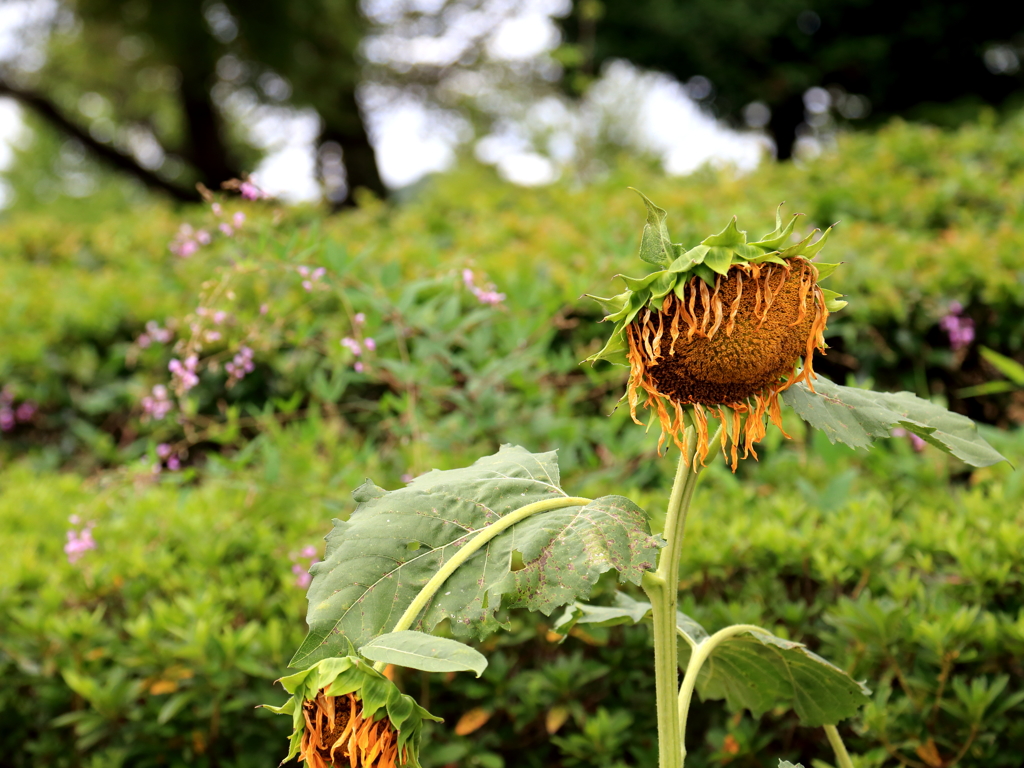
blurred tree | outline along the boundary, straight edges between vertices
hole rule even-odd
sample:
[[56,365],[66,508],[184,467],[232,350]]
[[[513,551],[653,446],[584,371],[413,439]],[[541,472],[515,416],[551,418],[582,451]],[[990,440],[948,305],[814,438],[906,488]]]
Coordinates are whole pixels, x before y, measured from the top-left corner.
[[1020,58],[1024,50],[1024,5],[958,0],[771,0],[573,0],[573,12],[560,23],[567,43],[559,55],[568,66],[566,84],[572,92],[581,93],[597,69],[609,59],[622,58],[642,67],[664,71],[687,83],[692,96],[734,125],[766,126],[774,138],[779,159],[790,158],[800,129],[809,121],[826,119],[831,103],[842,118],[875,123],[896,115],[944,124],[957,123],[976,114],[981,105],[1005,106],[1024,90]]
[[364,187],[382,197],[386,195],[355,92],[361,72],[357,49],[368,27],[357,0],[313,0],[301,3],[283,3],[270,0],[228,0],[219,3],[200,0],[64,0],[51,21],[44,64],[34,70],[9,67],[0,75],[0,95],[9,95],[92,152],[96,158],[179,200],[198,200],[197,181],[212,188],[254,166],[261,153],[240,117],[251,116],[253,104],[274,104],[315,110],[321,121],[318,156],[332,162],[317,164],[327,197],[337,206],[351,204],[355,188]]

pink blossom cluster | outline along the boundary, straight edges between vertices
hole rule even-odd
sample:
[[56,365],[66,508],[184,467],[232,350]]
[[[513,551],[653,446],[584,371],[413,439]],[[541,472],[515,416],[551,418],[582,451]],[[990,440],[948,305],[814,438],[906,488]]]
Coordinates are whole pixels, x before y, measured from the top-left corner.
[[313,284],[319,281],[324,275],[326,270],[322,266],[311,270],[308,266],[298,266],[296,270],[304,279],[301,286],[308,292],[312,291]]
[[962,316],[963,308],[961,302],[954,301],[950,305],[948,314],[941,319],[939,325],[948,335],[951,348],[956,351],[971,345],[975,337],[974,322],[970,317]]
[[[236,230],[242,226],[246,218],[244,212],[237,212],[232,215],[231,223],[226,222],[221,222],[218,226],[218,230],[224,235],[228,237],[233,236]],[[220,209],[219,205],[215,204],[214,212],[220,216]]]
[[195,254],[201,246],[209,244],[212,238],[209,232],[204,229],[194,230],[190,224],[183,223],[175,237],[172,241],[170,247],[170,251],[181,258],[188,258]]
[[465,285],[476,298],[483,304],[492,306],[500,304],[506,299],[506,294],[497,292],[493,284],[487,283],[486,287],[476,286],[474,273],[471,269],[465,268],[462,273],[463,281]]
[[141,348],[146,348],[153,343],[165,344],[171,340],[173,333],[169,329],[163,328],[155,321],[150,320],[146,324],[146,331],[139,336],[136,342]]
[[163,385],[156,385],[152,388],[151,395],[142,398],[142,404],[144,415],[155,420],[160,420],[166,417],[169,412],[173,409],[174,403],[170,400],[167,388]]
[[242,197],[247,200],[253,200],[267,199],[271,196],[248,181],[244,181],[238,186],[238,190]]
[[244,378],[248,373],[252,373],[254,369],[253,354],[253,350],[247,346],[243,346],[230,362],[225,364],[225,369],[229,375],[228,387],[230,387]]
[[[308,572],[312,565],[319,561],[317,557],[318,551],[316,547],[312,546],[307,546],[297,555],[292,554],[291,558],[293,562],[291,570],[295,577],[294,586],[304,589],[308,587],[312,580],[312,575]],[[308,560],[308,564],[304,563],[303,560]]]
[[897,427],[891,431],[892,437],[909,437],[912,446],[915,452],[919,452],[923,451],[927,442],[916,434],[908,431],[901,427]]
[[13,393],[9,387],[4,387],[0,392],[0,431],[9,432],[19,423],[23,423],[31,421],[38,409],[37,405],[31,401],[25,401],[15,406]]
[[176,388],[183,393],[187,392],[196,386],[199,382],[199,378],[196,372],[198,361],[197,356],[193,354],[188,356],[183,362],[175,358],[170,361],[168,368],[174,378]]
[[96,548],[96,543],[92,535],[92,531],[95,526],[95,522],[90,522],[82,525],[78,515],[71,515],[68,520],[74,527],[67,531],[67,540],[64,546],[64,551],[70,564],[74,564],[88,551]]
[[173,451],[172,447],[166,443],[159,443],[156,449],[157,456],[160,460],[153,467],[153,474],[159,474],[165,466],[168,471],[178,471],[181,466],[179,457]]
[[[357,358],[363,355],[364,351],[375,351],[377,347],[374,338],[366,338],[360,341],[352,337],[344,337],[339,343],[354,354]],[[363,361],[357,360],[354,365],[354,370],[359,373],[364,372],[365,368]],[[360,317],[361,315],[365,321],[365,317],[360,312],[356,317],[357,323],[361,322]]]

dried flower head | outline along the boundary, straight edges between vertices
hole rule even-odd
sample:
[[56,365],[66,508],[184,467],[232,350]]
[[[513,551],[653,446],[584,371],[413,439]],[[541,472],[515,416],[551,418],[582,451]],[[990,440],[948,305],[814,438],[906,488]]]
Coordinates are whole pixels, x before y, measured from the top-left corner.
[[348,767],[352,768],[401,768],[405,766],[419,767],[418,750],[423,719],[439,720],[417,704],[412,698],[400,693],[395,685],[357,656],[326,659],[304,671],[279,680],[292,697],[281,707],[266,707],[276,713],[293,715],[293,732],[286,761],[296,757],[310,768]]
[[779,393],[801,380],[813,387],[813,354],[825,348],[823,335],[829,313],[846,304],[817,284],[839,265],[811,262],[824,245],[831,229],[812,244],[816,230],[791,246],[784,246],[794,231],[797,215],[783,228],[780,209],[774,231],[750,244],[734,219],[725,230],[687,251],[670,241],[664,222],[665,212],[644,198],[649,214],[641,246],[641,258],[666,268],[641,279],[623,278],[629,290],[611,299],[597,299],[610,311],[606,319],[617,323],[609,343],[589,360],[606,359],[630,365],[630,376],[625,397],[635,422],[640,402],[657,417],[662,431],[659,449],[669,437],[686,453],[685,437],[687,422],[693,425],[696,438],[695,455],[703,464],[709,450],[708,416],[719,419],[722,425],[722,449],[734,471],[740,457],[757,456],[753,445],[764,437],[768,419],[782,430]]

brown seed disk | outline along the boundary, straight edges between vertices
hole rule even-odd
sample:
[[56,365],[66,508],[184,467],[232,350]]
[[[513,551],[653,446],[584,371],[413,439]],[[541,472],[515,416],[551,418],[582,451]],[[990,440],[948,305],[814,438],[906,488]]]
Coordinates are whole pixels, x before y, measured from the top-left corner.
[[[806,353],[816,313],[806,287],[802,292],[803,270],[787,270],[779,266],[755,278],[749,275],[744,280],[742,268],[733,267],[725,278],[721,277],[707,305],[693,277],[684,292],[695,294],[694,315],[702,320],[704,316],[715,317],[717,307],[730,314],[736,308],[732,323],[720,325],[715,332],[705,334],[699,326],[692,336],[683,332],[673,343],[661,345],[661,356],[647,360],[648,372],[658,391],[677,403],[715,405],[741,402],[775,384],[783,377],[791,374],[798,359]],[[687,304],[671,293],[663,306],[662,314],[689,314]]]

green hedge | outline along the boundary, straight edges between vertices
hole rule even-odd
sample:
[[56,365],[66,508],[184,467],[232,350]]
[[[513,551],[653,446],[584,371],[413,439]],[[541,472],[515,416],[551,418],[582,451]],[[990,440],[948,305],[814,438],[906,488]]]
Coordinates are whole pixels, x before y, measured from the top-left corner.
[[[144,465],[93,480],[41,471],[24,461],[6,465],[0,499],[0,537],[6,549],[0,576],[0,610],[6,618],[0,637],[0,712],[3,765],[273,765],[283,756],[288,724],[251,707],[284,699],[273,685],[303,634],[304,597],[291,568],[298,555],[329,531],[329,518],[350,512],[349,491],[369,475],[387,488],[401,482],[370,444],[338,438],[339,423],[311,420],[260,436],[235,460],[212,459],[200,485],[187,473],[154,476]],[[968,744],[960,766],[1016,766],[1024,743],[1024,719],[1012,705],[1024,685],[1019,659],[1024,647],[1024,482],[1005,465],[977,472],[970,486],[949,486],[953,465],[931,448],[917,455],[903,439],[864,455],[805,436],[792,422],[793,443],[769,439],[760,465],[744,465],[738,477],[715,463],[697,497],[681,574],[682,608],[711,629],[737,621],[762,623],[781,635],[800,639],[868,683],[878,702],[843,729],[862,766],[888,766],[885,743],[911,758],[932,739],[946,759]],[[427,766],[640,765],[654,760],[654,711],[646,628],[577,630],[559,646],[543,616],[515,614],[512,633],[485,641],[493,663],[483,677],[402,675],[401,684],[448,721],[432,730],[424,755]],[[767,765],[770,758],[830,759],[823,735],[776,711],[759,724],[716,703],[698,705],[689,740],[694,765]],[[579,469],[565,479],[565,486],[581,493],[626,492],[655,514],[663,507],[671,469],[667,460],[655,464],[649,488],[628,490]],[[62,551],[67,531],[92,522],[97,547],[70,564]],[[470,735],[455,736],[455,724],[478,707],[489,717]],[[1022,436],[992,434],[1015,463],[1024,458]],[[971,740],[974,716],[962,709],[996,691]],[[611,581],[600,585],[594,600],[610,600]],[[437,456],[445,468],[457,460]]]
[[[896,122],[875,135],[841,136],[836,150],[804,164],[767,165],[747,175],[711,170],[672,180],[626,162],[585,186],[568,179],[546,188],[522,189],[500,182],[486,169],[469,166],[430,181],[419,195],[396,208],[378,205],[328,218],[311,209],[281,211],[255,205],[242,208],[250,217],[238,238],[221,238],[186,261],[168,250],[180,223],[215,230],[216,220],[206,209],[173,212],[156,204],[116,213],[102,222],[55,225],[39,213],[0,222],[0,384],[43,407],[38,417],[18,431],[24,445],[46,445],[53,463],[118,464],[142,454],[150,430],[138,420],[140,399],[166,375],[167,349],[136,355],[131,345],[150,320],[185,328],[208,280],[221,278],[240,263],[271,265],[278,271],[253,287],[245,309],[253,316],[260,302],[270,300],[274,319],[288,318],[257,352],[261,386],[250,383],[242,399],[262,409],[279,397],[303,407],[331,402],[355,411],[368,394],[407,397],[392,377],[370,377],[366,387],[313,387],[319,362],[297,349],[314,340],[332,348],[349,329],[343,293],[353,294],[352,305],[386,326],[394,312],[433,300],[443,332],[421,354],[437,353],[431,370],[417,372],[419,380],[470,399],[501,378],[510,412],[535,410],[538,397],[567,421],[609,408],[612,401],[571,390],[586,377],[575,368],[604,330],[590,322],[599,316],[595,305],[580,294],[617,292],[614,274],[643,272],[635,254],[645,211],[627,186],[639,187],[667,210],[674,238],[693,243],[737,214],[753,234],[770,228],[777,202],[807,213],[806,228],[842,221],[825,255],[845,264],[830,282],[851,300],[830,325],[831,352],[818,367],[829,376],[874,381],[876,387],[939,395],[975,419],[1003,425],[1017,420],[1019,405],[1012,394],[960,400],[957,390],[998,376],[978,355],[978,343],[1024,360],[1024,264],[1019,256],[1024,248],[1024,115],[1000,124],[982,122],[952,133]],[[458,371],[461,328],[440,309],[439,291],[457,292],[461,269],[471,267],[508,295],[508,310],[486,321],[510,370],[493,370],[482,379]],[[976,344],[955,352],[938,323],[956,300],[976,325]],[[337,293],[309,304],[291,265],[325,266]],[[407,298],[410,281],[448,279],[431,297]],[[240,398],[213,381],[205,394],[207,405]],[[396,343],[380,355],[399,357]],[[475,304],[463,291],[463,312]]]

